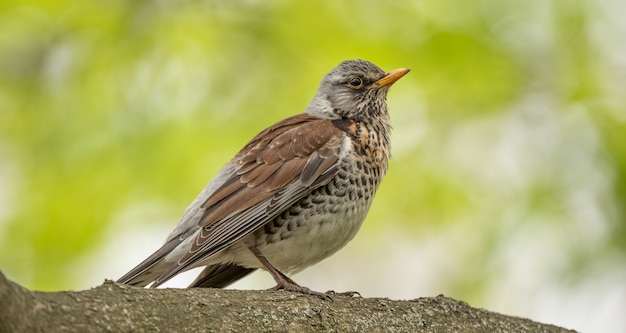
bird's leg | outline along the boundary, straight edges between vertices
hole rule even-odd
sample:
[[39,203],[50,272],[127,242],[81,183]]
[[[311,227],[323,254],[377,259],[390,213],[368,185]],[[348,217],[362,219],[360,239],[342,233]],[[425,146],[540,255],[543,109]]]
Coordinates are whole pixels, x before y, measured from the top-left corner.
[[271,290],[284,290],[310,295],[314,295],[319,297],[323,299],[332,301],[332,297],[328,294],[315,291],[305,287],[299,285],[274,267],[269,262],[266,257],[261,254],[259,250],[254,247],[249,247],[251,251],[272,276],[277,284],[275,287],[271,288]]

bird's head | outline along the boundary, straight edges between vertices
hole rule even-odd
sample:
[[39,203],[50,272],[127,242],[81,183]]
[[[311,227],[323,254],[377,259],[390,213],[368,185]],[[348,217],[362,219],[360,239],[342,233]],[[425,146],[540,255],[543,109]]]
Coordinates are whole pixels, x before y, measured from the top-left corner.
[[370,62],[362,60],[349,60],[341,63],[323,78],[316,94],[306,110],[307,113],[323,118],[336,119],[347,119],[358,120],[386,115],[387,111],[386,102],[387,89],[410,70],[406,68],[401,68],[386,73],[378,67]]

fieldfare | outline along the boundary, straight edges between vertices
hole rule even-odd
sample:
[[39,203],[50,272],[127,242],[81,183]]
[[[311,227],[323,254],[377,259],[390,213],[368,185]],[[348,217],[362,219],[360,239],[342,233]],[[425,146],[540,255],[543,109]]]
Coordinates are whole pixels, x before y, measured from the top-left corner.
[[275,288],[328,298],[327,294],[314,291],[299,285],[284,274],[300,271],[335,253],[355,236],[368,212],[378,186],[386,172],[390,155],[390,120],[386,103],[388,88],[410,70],[403,67],[386,73],[374,64],[361,60],[343,61],[323,78],[316,94],[304,112],[281,121],[259,133],[219,171],[186,210],[177,225],[160,248],[117,281],[132,285],[157,287],[179,273],[195,267],[207,266],[189,287],[224,287],[260,268],[268,271],[277,283]]

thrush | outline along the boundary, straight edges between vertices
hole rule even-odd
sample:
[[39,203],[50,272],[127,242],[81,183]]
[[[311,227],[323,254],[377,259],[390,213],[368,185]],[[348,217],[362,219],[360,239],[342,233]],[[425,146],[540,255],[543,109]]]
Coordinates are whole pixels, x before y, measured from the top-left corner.
[[294,282],[286,274],[295,273],[328,257],[348,243],[361,227],[388,166],[391,124],[386,103],[388,88],[408,72],[405,67],[387,73],[368,61],[350,60],[341,63],[323,78],[317,92],[304,112],[281,121],[259,133],[230,160],[206,186],[186,210],[177,225],[160,248],[117,281],[132,285],[157,287],[181,272],[200,266],[206,267],[189,287],[210,287],[223,288],[258,269],[267,270],[278,284],[275,288],[328,298],[327,294],[314,291]]

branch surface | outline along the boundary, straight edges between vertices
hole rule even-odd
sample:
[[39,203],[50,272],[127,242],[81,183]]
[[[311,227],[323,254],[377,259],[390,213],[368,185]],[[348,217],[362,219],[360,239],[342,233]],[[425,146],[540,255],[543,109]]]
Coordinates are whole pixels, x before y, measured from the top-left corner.
[[146,289],[127,286],[108,281],[94,289],[72,292],[32,292],[6,279],[0,271],[0,332],[249,332],[446,332],[575,332],[554,326],[474,308],[463,302],[442,296],[404,301],[375,298],[354,298],[335,296],[333,302],[324,301],[318,298],[280,291],[249,291],[214,289]]

